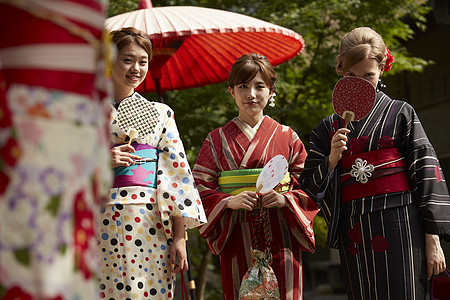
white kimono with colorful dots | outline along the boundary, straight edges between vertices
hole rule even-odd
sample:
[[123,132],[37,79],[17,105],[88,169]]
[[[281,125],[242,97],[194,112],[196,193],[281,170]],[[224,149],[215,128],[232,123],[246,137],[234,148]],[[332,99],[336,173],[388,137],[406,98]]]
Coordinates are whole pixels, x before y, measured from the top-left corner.
[[[174,295],[175,274],[171,273],[168,255],[170,245],[172,241],[172,217],[185,217],[186,228],[189,229],[205,223],[206,219],[200,197],[196,188],[174,118],[174,114],[171,108],[162,103],[152,102],[158,113],[159,122],[154,129],[153,133],[143,138],[138,136],[135,142],[156,148],[158,155],[156,181],[156,188],[140,186],[129,186],[110,189],[109,201],[102,210],[100,221],[100,245],[101,255],[100,298],[113,299],[129,298],[134,299],[172,299]],[[118,126],[116,120],[117,111],[113,109],[111,116],[111,138],[112,144],[123,144],[126,138],[125,134]],[[135,92],[131,97],[143,97]]]

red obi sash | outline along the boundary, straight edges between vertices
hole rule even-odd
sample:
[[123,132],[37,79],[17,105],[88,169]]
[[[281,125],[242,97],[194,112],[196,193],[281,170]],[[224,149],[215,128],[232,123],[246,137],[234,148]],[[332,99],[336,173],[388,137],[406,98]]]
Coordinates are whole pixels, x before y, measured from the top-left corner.
[[366,197],[384,194],[411,190],[405,159],[399,152],[397,148],[386,148],[357,154],[341,158],[342,175],[341,173],[342,193],[341,201],[345,202]]

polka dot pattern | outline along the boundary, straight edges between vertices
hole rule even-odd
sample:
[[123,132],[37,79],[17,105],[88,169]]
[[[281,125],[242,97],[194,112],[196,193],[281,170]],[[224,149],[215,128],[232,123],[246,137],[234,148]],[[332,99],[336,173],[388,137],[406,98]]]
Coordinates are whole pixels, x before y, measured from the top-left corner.
[[156,227],[153,220],[160,219],[160,213],[156,206],[141,204],[127,205],[127,209],[122,209],[121,205],[107,205],[105,210],[101,214],[100,223],[109,224],[119,223],[124,225],[112,227],[104,226],[100,228],[101,269],[100,284],[100,299],[172,299],[176,276],[170,272],[169,253],[170,240],[166,237],[172,235],[170,222],[158,222]]
[[[146,137],[139,137],[134,141],[140,144],[145,144],[156,148],[159,152],[157,165],[156,180],[157,185],[156,189],[150,188],[144,190],[157,203],[162,214],[167,217],[186,217],[185,224],[188,229],[198,226],[207,221],[199,194],[195,186],[191,170],[185,154],[184,148],[180,139],[173,112],[167,105],[160,103],[152,102],[152,106],[157,110],[160,119],[154,129],[154,133],[150,134]],[[116,189],[112,189],[110,193],[110,200],[109,204],[121,203],[122,204],[143,204],[149,202],[149,198],[134,187],[121,187]],[[118,115],[114,110],[111,117],[110,131],[117,134],[110,135],[112,144],[120,144],[125,142],[126,136],[114,121]],[[138,93],[134,93],[132,97],[143,98]],[[186,205],[187,200],[193,205]],[[120,202],[117,197],[121,197]]]
[[[159,103],[151,103],[158,112],[159,120],[154,128],[154,132],[144,137],[138,137],[134,142],[151,146],[158,150],[158,158],[156,170],[156,188],[145,186],[123,186],[110,189],[109,194],[109,200],[100,213],[98,241],[101,249],[100,299],[172,299],[174,294],[175,276],[171,273],[169,260],[170,246],[173,241],[172,236],[172,217],[185,217],[186,228],[193,228],[207,221],[199,194],[194,184],[193,178],[175,122],[173,111],[166,105]],[[114,110],[111,116],[111,143],[116,144],[123,144],[127,138],[114,121],[116,115]],[[136,93],[132,97],[142,97]]]

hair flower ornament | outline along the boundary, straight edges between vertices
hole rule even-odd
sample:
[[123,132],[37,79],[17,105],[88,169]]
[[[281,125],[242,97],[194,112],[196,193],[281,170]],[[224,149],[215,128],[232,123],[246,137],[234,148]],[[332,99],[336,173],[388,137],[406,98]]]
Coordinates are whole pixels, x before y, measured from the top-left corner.
[[386,72],[390,71],[394,62],[394,58],[389,49],[387,47],[386,49],[387,51],[386,58],[387,56],[386,61],[384,68],[384,72]]
[[274,91],[269,99],[269,105],[270,107],[274,107],[275,105],[275,101],[274,96],[275,98],[276,94]]

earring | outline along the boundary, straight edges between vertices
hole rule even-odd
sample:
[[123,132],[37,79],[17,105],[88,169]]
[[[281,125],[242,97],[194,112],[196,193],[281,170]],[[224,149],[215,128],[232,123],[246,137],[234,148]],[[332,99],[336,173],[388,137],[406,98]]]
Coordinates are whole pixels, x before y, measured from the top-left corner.
[[274,96],[276,96],[276,93],[275,92],[273,93],[272,94],[268,101],[269,101],[269,105],[270,107],[274,107],[275,105],[275,101]]
[[377,86],[377,90],[379,88],[384,88],[387,86],[382,82],[381,78],[379,78]]

